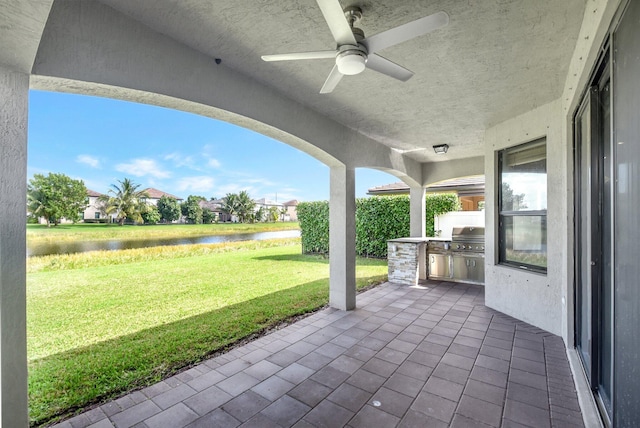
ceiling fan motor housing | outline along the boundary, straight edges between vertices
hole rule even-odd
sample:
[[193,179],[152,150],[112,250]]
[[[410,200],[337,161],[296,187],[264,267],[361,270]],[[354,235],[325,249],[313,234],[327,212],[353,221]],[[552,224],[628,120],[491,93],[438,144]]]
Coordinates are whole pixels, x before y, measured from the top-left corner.
[[367,50],[361,45],[355,46],[347,45],[339,47],[339,51],[336,57],[336,64],[341,74],[348,75],[355,75],[360,73],[365,70],[367,59]]

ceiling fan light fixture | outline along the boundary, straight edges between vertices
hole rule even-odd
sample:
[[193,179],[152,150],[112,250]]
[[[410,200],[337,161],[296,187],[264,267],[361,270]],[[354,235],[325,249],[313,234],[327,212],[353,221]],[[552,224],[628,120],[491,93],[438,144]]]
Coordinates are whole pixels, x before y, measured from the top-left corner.
[[362,52],[356,51],[348,51],[350,52],[345,52],[337,56],[336,60],[336,64],[341,74],[346,75],[356,75],[360,73],[365,70],[366,64],[366,56]]
[[442,144],[440,145],[434,145],[433,148],[435,153],[440,155],[445,154],[447,153],[449,146],[446,144]]

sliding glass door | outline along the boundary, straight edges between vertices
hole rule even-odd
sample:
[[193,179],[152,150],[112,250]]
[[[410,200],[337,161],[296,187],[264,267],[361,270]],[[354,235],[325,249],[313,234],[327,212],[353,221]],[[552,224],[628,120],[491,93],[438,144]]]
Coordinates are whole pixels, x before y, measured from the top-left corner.
[[576,144],[575,148],[576,234],[576,345],[592,388],[596,393],[603,411],[610,417],[612,410],[611,406],[613,341],[612,322],[612,181],[611,136],[610,77],[608,56],[604,56],[597,75],[576,114],[575,127]]

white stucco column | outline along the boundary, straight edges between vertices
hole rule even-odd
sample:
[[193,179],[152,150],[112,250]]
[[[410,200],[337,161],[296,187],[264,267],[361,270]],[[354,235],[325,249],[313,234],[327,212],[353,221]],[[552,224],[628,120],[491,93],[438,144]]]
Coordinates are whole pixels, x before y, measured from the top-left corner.
[[[410,233],[411,237],[425,237],[426,229],[425,222],[426,218],[425,195],[425,189],[422,187],[410,187]],[[419,245],[418,264],[418,273],[419,279],[427,279],[427,264],[426,245]]]
[[351,310],[355,308],[356,298],[355,269],[355,169],[343,166],[331,167],[330,174],[330,255],[330,306],[342,310]]
[[425,195],[425,189],[422,187],[410,187],[410,233],[411,237],[425,237],[426,229],[425,223],[426,218]]
[[0,67],[0,185],[0,427],[28,427],[27,392],[26,317],[26,190],[27,128],[29,75],[12,72]]

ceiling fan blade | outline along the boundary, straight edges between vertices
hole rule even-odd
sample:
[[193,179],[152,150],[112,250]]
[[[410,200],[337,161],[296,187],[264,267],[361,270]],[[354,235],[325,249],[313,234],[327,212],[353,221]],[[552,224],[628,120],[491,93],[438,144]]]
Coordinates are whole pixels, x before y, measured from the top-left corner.
[[370,54],[401,43],[443,27],[447,25],[449,21],[449,17],[446,12],[442,11],[402,25],[364,39],[361,43],[365,46]]
[[324,84],[320,91],[320,95],[321,94],[331,93],[342,79],[343,75],[338,69],[336,64],[331,71]]
[[358,45],[349,24],[346,19],[345,14],[338,0],[317,0],[317,3],[321,11],[338,46],[347,45]]
[[336,55],[336,51],[313,51],[311,52],[291,53],[283,54],[263,55],[261,58],[265,61],[269,62],[274,61],[303,60],[316,59],[327,59],[329,58],[334,59]]
[[367,60],[366,67],[383,74],[404,82],[410,79],[414,74],[413,72],[387,59],[375,54],[370,54]]

